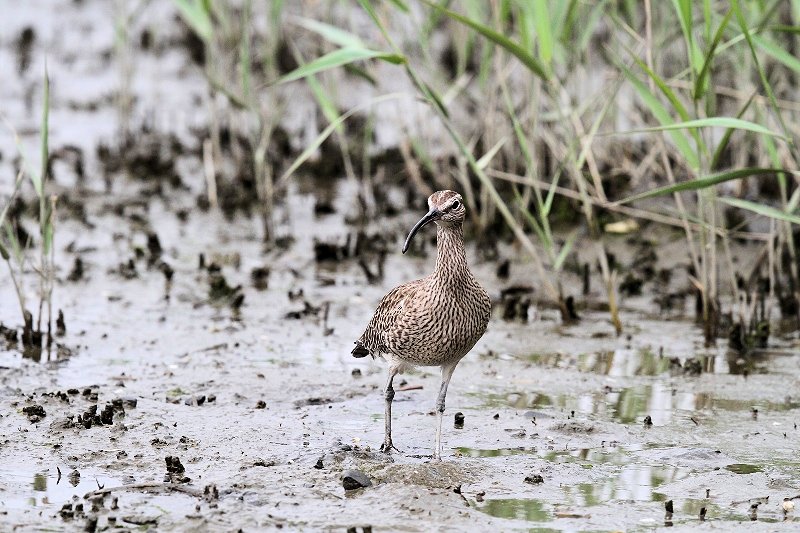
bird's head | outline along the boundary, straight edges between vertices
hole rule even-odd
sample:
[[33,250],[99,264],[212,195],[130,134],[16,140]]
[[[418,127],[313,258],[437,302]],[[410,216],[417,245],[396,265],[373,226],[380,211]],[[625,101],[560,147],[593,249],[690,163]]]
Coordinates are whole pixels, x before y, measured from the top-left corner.
[[429,210],[427,214],[420,219],[411,230],[403,246],[402,252],[405,253],[409,247],[411,240],[418,231],[430,222],[434,222],[438,225],[443,226],[454,226],[462,224],[465,219],[466,212],[461,195],[455,191],[449,190],[438,191],[429,196],[428,201]]

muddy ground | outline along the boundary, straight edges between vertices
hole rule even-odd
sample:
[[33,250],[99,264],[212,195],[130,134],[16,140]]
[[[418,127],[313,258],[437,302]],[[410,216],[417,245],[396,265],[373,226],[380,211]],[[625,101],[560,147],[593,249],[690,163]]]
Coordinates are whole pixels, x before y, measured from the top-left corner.
[[[385,184],[385,209],[372,221],[360,221],[356,185],[344,179],[297,177],[277,207],[279,244],[264,248],[258,216],[252,209],[206,209],[198,153],[203,78],[190,62],[178,29],[154,34],[155,50],[141,52],[134,76],[139,123],[128,166],[115,165],[116,128],[113,24],[98,24],[98,16],[114,17],[105,2],[33,2],[11,14],[0,44],[0,66],[18,75],[0,87],[3,112],[28,145],[36,146],[42,50],[47,47],[53,88],[52,149],[64,154],[54,165],[52,191],[60,196],[55,258],[58,268],[54,307],[64,312],[66,331],[49,353],[22,352],[16,342],[0,340],[0,530],[152,529],[162,531],[214,530],[463,530],[607,531],[648,529],[786,531],[800,527],[799,513],[783,514],[782,500],[800,495],[800,339],[775,324],[768,348],[746,356],[729,351],[725,339],[707,349],[693,315],[682,236],[654,226],[608,240],[623,270],[635,271],[643,241],[656,252],[654,269],[675,271],[664,288],[646,281],[642,295],[622,298],[623,336],[617,337],[605,311],[594,310],[605,297],[594,269],[588,294],[583,296],[580,266],[592,257],[575,256],[563,277],[565,292],[579,299],[580,323],[562,326],[557,310],[540,304],[541,293],[505,289],[536,284],[532,267],[512,244],[500,244],[495,257],[469,245],[470,264],[496,303],[488,333],[458,367],[448,393],[443,462],[431,462],[438,369],[423,368],[402,377],[395,402],[395,443],[400,450],[389,456],[376,452],[383,435],[383,362],[353,359],[349,352],[382,295],[396,284],[427,274],[433,266],[432,231],[412,255],[399,254],[402,238],[421,213],[399,177]],[[0,268],[0,323],[14,330],[20,326],[18,303],[5,265]],[[11,136],[0,137],[0,185],[4,194],[13,180],[16,149]],[[356,469],[369,478],[372,486],[345,491],[342,475]],[[744,272],[753,264],[752,249],[737,243],[735,251]],[[35,296],[35,277],[28,271],[25,287]],[[522,302],[508,308],[508,294],[522,294]],[[385,247],[384,277],[374,277]],[[32,28],[29,65],[21,65]],[[154,2],[152,19],[168,8]],[[522,306],[522,319],[503,320]],[[464,415],[463,428],[453,424],[457,411]]]

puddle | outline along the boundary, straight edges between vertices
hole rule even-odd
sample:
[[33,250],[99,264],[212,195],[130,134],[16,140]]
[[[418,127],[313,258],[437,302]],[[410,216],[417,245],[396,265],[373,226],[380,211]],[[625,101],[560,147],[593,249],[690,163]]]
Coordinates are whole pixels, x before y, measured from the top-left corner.
[[454,451],[465,457],[482,458],[488,458],[523,455],[535,455],[544,460],[555,463],[585,463],[584,467],[591,468],[593,464],[607,464],[624,465],[632,462],[634,458],[629,452],[638,451],[645,448],[654,448],[657,446],[627,446],[614,448],[584,448],[572,450],[552,451],[542,451],[529,447],[520,447],[484,449],[465,447],[453,448]]
[[573,411],[577,414],[586,416],[590,415],[623,423],[641,423],[644,416],[650,415],[655,425],[664,425],[670,423],[681,412],[684,417],[693,412],[721,410],[726,411],[749,411],[754,407],[763,412],[776,411],[786,411],[800,408],[800,401],[773,402],[760,400],[719,399],[706,392],[689,392],[673,390],[667,383],[653,383],[604,392],[591,392],[579,394],[548,395],[535,392],[520,392],[479,394],[483,401],[480,408],[510,407],[516,409],[543,409],[550,408],[565,412]]
[[751,474],[763,471],[762,470],[762,467],[756,465],[748,464],[736,463],[725,466],[725,469],[731,472],[738,474]]
[[535,448],[526,448],[522,447],[512,448],[488,449],[479,449],[464,447],[458,447],[453,450],[465,457],[484,458],[519,455],[536,454],[537,452]]
[[632,462],[632,457],[620,449],[615,450],[611,449],[591,449],[585,448],[576,450],[567,451],[549,452],[542,455],[542,458],[555,463],[573,462],[580,463],[587,468],[591,468],[593,464],[608,464],[623,465]]
[[[2,506],[8,508],[15,508],[53,506],[59,506],[76,498],[82,499],[85,494],[101,487],[106,488],[120,486],[121,482],[115,478],[102,474],[90,474],[83,471],[79,477],[70,476],[71,471],[64,468],[61,472],[60,480],[56,469],[49,469],[33,472],[25,472],[5,470],[0,470],[0,478],[19,487],[17,492],[5,492],[0,495]],[[27,486],[27,490],[21,488]]]
[[651,466],[631,464],[622,467],[619,474],[605,481],[590,483],[582,483],[564,488],[569,505],[586,506],[601,505],[613,500],[622,501],[637,501],[641,502],[664,501],[667,497],[655,490],[662,485],[680,480],[690,475],[691,471],[685,468],[665,466]]
[[490,499],[477,506],[478,510],[495,517],[523,520],[533,522],[545,522],[553,520],[553,516],[548,505],[538,500],[532,499]]
[[[665,494],[656,491],[660,486],[683,479],[690,475],[691,471],[684,468],[664,466],[650,466],[629,464],[622,467],[619,473],[605,481],[577,484],[563,487],[566,505],[576,508],[582,508],[605,505],[612,501],[631,502],[660,502],[668,500]],[[531,522],[543,522],[552,521],[554,517],[551,506],[537,499],[490,499],[476,507],[481,511],[495,517],[519,519]],[[700,507],[709,505],[699,505],[698,502],[686,502],[686,509],[699,514]],[[579,450],[577,458],[590,457],[586,450]],[[620,455],[611,453],[606,456]]]
[[767,373],[766,363],[770,360],[767,356],[743,358],[734,352],[696,355],[691,357],[672,357],[660,355],[648,348],[641,349],[619,348],[615,350],[600,351],[575,355],[564,353],[548,353],[528,355],[520,358],[536,365],[551,368],[575,369],[581,372],[593,373],[615,377],[678,375],[697,375],[702,373],[719,374],[741,374],[746,371],[750,374]]

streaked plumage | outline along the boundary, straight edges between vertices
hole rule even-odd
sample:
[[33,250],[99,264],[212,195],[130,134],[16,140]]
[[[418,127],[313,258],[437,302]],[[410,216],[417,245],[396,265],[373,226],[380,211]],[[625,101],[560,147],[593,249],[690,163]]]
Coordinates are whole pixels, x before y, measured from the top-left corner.
[[381,356],[389,362],[389,378],[386,389],[386,436],[382,449],[388,453],[391,449],[391,403],[394,393],[391,385],[393,376],[408,366],[442,366],[442,385],[437,403],[438,423],[435,457],[439,458],[441,451],[440,437],[442,412],[448,383],[457,364],[484,334],[491,314],[490,298],[468,268],[464,246],[462,224],[466,213],[460,195],[453,191],[438,191],[428,198],[430,211],[411,231],[404,247],[404,252],[416,232],[429,222],[435,221],[437,228],[437,256],[436,267],[430,276],[401,285],[389,292],[382,300],[352,353],[356,357]]

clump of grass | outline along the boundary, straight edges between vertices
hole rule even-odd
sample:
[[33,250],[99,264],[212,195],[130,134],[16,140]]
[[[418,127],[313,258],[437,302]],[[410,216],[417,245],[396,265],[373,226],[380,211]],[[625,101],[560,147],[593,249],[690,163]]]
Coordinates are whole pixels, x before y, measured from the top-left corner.
[[[16,293],[23,323],[22,347],[38,360],[42,348],[50,349],[54,340],[52,302],[55,272],[54,257],[54,240],[56,224],[56,197],[47,194],[47,181],[49,157],[49,112],[50,102],[48,73],[45,65],[43,85],[42,116],[40,134],[40,145],[41,165],[38,171],[30,163],[18,140],[18,145],[24,168],[18,175],[9,203],[0,214],[0,225],[4,230],[4,234],[0,239],[0,255],[7,265]],[[29,242],[19,242],[15,225],[20,221],[6,220],[8,209],[15,196],[21,188],[26,176],[35,190],[39,206],[38,223],[39,227],[38,252],[38,261],[31,264],[38,281],[38,313],[34,316],[27,306],[28,300],[22,280],[29,262],[33,245]]]

